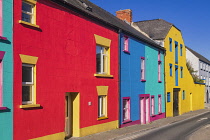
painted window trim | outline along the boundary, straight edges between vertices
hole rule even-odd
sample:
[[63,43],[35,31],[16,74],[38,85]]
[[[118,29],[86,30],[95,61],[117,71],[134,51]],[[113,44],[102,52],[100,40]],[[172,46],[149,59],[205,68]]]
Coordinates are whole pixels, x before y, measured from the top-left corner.
[[[160,93],[158,96],[158,114],[161,114],[162,112],[162,97]],[[160,99],[160,100],[159,101],[159,99]]]
[[124,45],[123,52],[130,54],[129,49],[129,37],[127,36],[125,36],[123,37],[124,41]]
[[179,62],[179,57],[178,59],[179,56],[179,52],[178,54],[179,48],[178,49],[179,46],[177,41],[174,41],[175,47],[175,64],[178,64]]
[[180,56],[183,56],[183,46],[184,45],[180,44]]
[[[155,96],[153,94],[151,97],[151,116],[155,116]],[[154,100],[154,105],[153,103]]]
[[[3,87],[4,89],[3,84],[3,80],[4,76],[3,78],[4,74],[3,62],[4,54],[5,56],[5,51],[0,51],[0,62],[1,60],[0,64],[1,62],[0,66],[1,70],[0,75],[1,73],[0,78],[1,85],[0,96],[0,107],[4,107],[3,104],[3,93],[4,95],[3,91]],[[4,110],[4,108],[1,109]]]
[[[140,60],[141,58],[141,82],[146,82],[146,64],[145,57],[141,57]],[[143,62],[143,63],[142,64],[142,62]]]
[[169,68],[171,68],[169,70],[171,78],[173,75],[173,65],[171,64],[169,64]]
[[[96,43],[96,47],[98,46],[102,47],[107,48],[106,55],[108,56],[107,63],[107,72],[105,73],[97,73],[97,70],[96,73],[95,72],[94,76],[99,77],[112,77],[114,76],[109,73],[111,73],[110,70],[111,72],[110,68],[110,64],[111,58],[110,54],[111,44],[111,40],[107,38],[94,34],[95,39]],[[97,63],[96,66],[97,68]]]
[[3,35],[3,0],[0,0],[0,37],[4,36]]
[[[23,20],[19,20],[19,23],[27,25],[38,28],[40,28],[39,25],[36,24],[36,7],[37,1],[35,0],[22,0],[22,4],[23,2],[27,3],[34,6],[33,7],[32,10],[33,8],[32,22],[23,21]],[[21,8],[21,15],[23,11],[22,10]],[[20,18],[22,19],[22,17]]]
[[[128,114],[129,114],[128,117],[130,118],[124,121],[124,117],[122,123],[125,123],[123,124],[130,122],[132,122],[131,117],[131,102],[130,97],[123,97],[122,100],[129,100],[128,103],[129,101]],[[124,112],[124,107],[123,110]],[[122,104],[122,106],[123,106],[123,105]]]
[[172,41],[173,43],[172,38],[169,38],[169,51],[172,52],[173,48],[172,50],[173,46],[172,43],[173,45]]
[[[98,95],[98,111],[99,109],[99,97],[101,96],[103,101],[103,107],[104,109],[103,110],[105,111],[100,113],[103,115],[105,116],[99,116],[99,110],[98,112],[98,116],[97,120],[99,120],[108,119],[107,110],[108,105],[107,104],[108,100],[107,102],[108,96],[107,95]],[[104,101],[105,101],[105,102],[104,103]],[[105,114],[102,114],[103,113]]]
[[162,83],[161,78],[161,65],[162,61],[161,60],[161,55],[159,50],[158,53],[158,83]]
[[[21,68],[23,64],[35,65],[34,66],[34,72],[33,70],[34,74],[34,82],[33,93],[32,97],[33,95],[33,103],[31,104],[23,104],[23,101],[21,101],[22,103],[22,105],[20,105],[20,108],[28,108],[37,107],[39,106],[40,108],[40,104],[37,104],[36,101],[36,72],[37,74],[36,70],[36,66],[38,59],[38,57],[28,55],[18,54],[20,55],[21,63],[22,61]],[[22,87],[22,82],[21,85]],[[21,94],[22,96],[22,91]]]

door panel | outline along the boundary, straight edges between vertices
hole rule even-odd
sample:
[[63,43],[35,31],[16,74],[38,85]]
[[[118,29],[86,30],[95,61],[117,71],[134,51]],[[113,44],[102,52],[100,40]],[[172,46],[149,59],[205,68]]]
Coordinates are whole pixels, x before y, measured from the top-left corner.
[[179,92],[175,91],[173,93],[173,116],[178,116],[179,115],[179,111],[178,98],[178,93]]

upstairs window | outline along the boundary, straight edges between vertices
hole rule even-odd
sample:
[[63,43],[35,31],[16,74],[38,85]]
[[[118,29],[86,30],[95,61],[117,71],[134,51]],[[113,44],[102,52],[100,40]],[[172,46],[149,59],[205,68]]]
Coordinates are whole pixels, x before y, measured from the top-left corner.
[[170,92],[167,92],[167,102],[171,102],[170,101],[171,96],[170,98]]
[[201,61],[200,63],[200,68],[201,70],[203,65]]
[[180,46],[180,56],[184,55],[182,54],[183,52],[183,47],[181,43]]
[[141,81],[146,81],[145,78],[145,58],[143,57],[141,57]]
[[180,70],[180,78],[183,78],[183,67],[181,67]]
[[178,64],[178,42],[175,41],[175,63]]
[[3,14],[1,13],[3,13],[2,8],[3,10],[2,3],[3,0],[0,0],[0,36],[4,35],[3,34],[2,32],[3,28],[2,30],[3,24],[3,19],[2,18]]
[[159,50],[158,55],[158,81],[160,84],[161,80],[161,55]]
[[108,50],[110,48],[106,47],[105,47],[97,45],[96,48],[96,73],[99,74],[106,74],[107,76],[108,72],[108,63],[109,59]]
[[172,38],[169,38],[169,47],[171,53],[172,51]]
[[36,1],[32,0],[23,0],[22,3],[22,21],[24,21],[32,24],[36,24],[35,21],[35,7]]
[[183,90],[182,99],[185,100],[186,99],[185,90]]
[[172,76],[172,64],[169,64],[170,70],[170,76]]
[[122,51],[129,53],[129,38],[126,36],[124,36],[124,50]]

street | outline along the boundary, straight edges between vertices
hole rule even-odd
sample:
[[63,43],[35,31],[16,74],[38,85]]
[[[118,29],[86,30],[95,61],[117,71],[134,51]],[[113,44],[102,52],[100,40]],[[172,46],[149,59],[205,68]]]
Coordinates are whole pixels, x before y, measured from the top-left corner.
[[[169,125],[143,132],[139,133],[136,133],[131,136],[124,137],[123,139],[127,139],[144,140],[180,140],[184,139],[189,140],[194,140],[193,138],[194,137],[197,136],[200,140],[204,139],[205,136],[202,135],[203,138],[200,137],[199,134],[201,135],[201,131],[200,133],[194,133],[194,132],[200,129],[201,128],[209,128],[203,126],[208,126],[208,125],[210,122],[210,112],[208,112],[206,113],[196,117],[185,120],[175,123]],[[193,135],[195,136],[191,137],[191,136],[193,133],[195,134]]]

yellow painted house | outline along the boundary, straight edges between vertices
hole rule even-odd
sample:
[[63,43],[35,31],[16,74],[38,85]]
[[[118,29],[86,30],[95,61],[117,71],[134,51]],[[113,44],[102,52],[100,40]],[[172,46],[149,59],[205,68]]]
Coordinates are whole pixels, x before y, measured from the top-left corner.
[[166,109],[166,117],[170,117],[178,115],[191,111],[202,109],[204,108],[204,95],[205,85],[201,83],[195,83],[190,73],[187,68],[186,63],[186,50],[184,42],[181,31],[171,23],[161,19],[156,19],[154,20],[150,20],[137,22],[133,23],[137,26],[151,38],[161,45],[163,48],[164,46],[166,50],[165,61],[165,87]]

